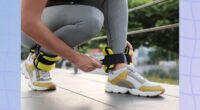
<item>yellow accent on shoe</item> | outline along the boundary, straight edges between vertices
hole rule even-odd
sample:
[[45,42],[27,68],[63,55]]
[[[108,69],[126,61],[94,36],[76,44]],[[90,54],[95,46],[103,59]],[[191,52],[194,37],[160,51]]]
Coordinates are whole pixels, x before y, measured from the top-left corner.
[[35,70],[35,66],[33,64],[29,64],[25,63],[25,67],[27,71],[31,73]]
[[113,84],[116,84],[121,81],[123,80],[127,80],[126,79],[128,75],[128,71],[123,71],[125,72],[120,73],[117,77],[111,80],[108,79],[108,83],[109,82]]
[[138,89],[141,91],[148,92],[153,92],[160,91],[164,93],[165,89],[164,89],[160,86],[151,87],[147,86],[142,86]]
[[116,85],[122,87],[123,87],[127,88],[132,89],[136,87],[133,85],[134,84],[127,80],[121,80],[123,81],[119,81]]
[[56,89],[56,85],[53,83],[44,83],[36,82],[31,83],[35,86],[40,87],[47,88],[47,90],[55,90]]

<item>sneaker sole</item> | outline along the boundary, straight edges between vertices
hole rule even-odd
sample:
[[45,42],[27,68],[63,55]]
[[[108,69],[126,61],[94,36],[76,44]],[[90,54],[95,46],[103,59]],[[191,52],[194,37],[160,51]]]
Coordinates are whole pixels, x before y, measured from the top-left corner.
[[36,86],[34,86],[29,80],[29,83],[28,84],[30,88],[34,91],[49,91],[56,90],[56,88],[47,88]]
[[32,90],[37,91],[47,91],[54,90],[57,88],[47,88],[36,86],[33,85],[31,81],[28,73],[25,67],[25,63],[24,61],[21,65],[21,74],[27,79],[29,79],[28,85]]
[[123,87],[117,86],[110,83],[107,83],[105,89],[106,92],[115,93],[122,93],[120,94],[130,93],[131,95],[140,96],[148,97],[149,96],[150,97],[159,96],[163,94],[164,92],[165,91],[150,92],[144,92],[137,89],[130,89]]

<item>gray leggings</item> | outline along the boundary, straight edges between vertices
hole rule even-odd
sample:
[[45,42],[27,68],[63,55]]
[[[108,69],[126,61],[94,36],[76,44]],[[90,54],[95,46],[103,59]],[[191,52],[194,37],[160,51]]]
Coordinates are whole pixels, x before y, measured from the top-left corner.
[[[123,53],[126,45],[127,34],[128,14],[128,7],[127,0],[82,0],[82,2],[74,5],[61,5],[49,7],[45,8],[45,9],[42,15],[42,19],[47,25],[55,34],[57,36],[61,39],[67,44],[71,47],[74,47],[86,41],[87,41],[96,35],[101,29],[104,23],[108,38],[108,45],[113,49],[114,53]],[[22,32],[22,45],[25,47],[30,48],[36,45],[34,41],[29,38],[26,34]],[[54,54],[53,53],[43,48],[40,48],[47,53],[52,54]]]

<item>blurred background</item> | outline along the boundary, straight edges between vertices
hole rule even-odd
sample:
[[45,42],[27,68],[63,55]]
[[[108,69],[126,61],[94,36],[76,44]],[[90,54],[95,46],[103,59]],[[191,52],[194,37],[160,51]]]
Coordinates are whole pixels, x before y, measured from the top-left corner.
[[[129,4],[129,20],[128,31],[129,29],[128,37],[128,41],[132,44],[134,48],[134,52],[133,61],[135,66],[137,70],[149,80],[158,82],[179,85],[179,70],[178,72],[179,66],[179,30],[178,26],[179,20],[179,1],[177,0],[128,0]],[[103,29],[95,38],[88,42],[80,45],[76,47],[76,50],[82,53],[86,53],[98,60],[103,59],[102,48],[106,47],[107,45],[105,30]],[[74,69],[73,65],[69,62],[65,60],[60,60],[57,65],[58,68],[69,69]],[[21,57],[22,61],[27,57],[29,50],[22,48],[21,53]],[[101,70],[99,69],[92,72],[92,74],[98,74],[107,75]]]

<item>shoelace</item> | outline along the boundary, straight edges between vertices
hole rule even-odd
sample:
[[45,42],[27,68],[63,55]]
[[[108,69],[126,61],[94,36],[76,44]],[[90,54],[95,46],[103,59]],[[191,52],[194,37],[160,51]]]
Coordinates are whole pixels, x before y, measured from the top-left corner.
[[147,81],[144,77],[137,72],[134,66],[129,66],[128,69],[128,71],[135,75],[136,77],[144,81]]
[[43,71],[39,70],[38,71],[37,73],[39,74],[39,79],[42,80],[51,80],[50,73],[48,72]]
[[[37,80],[51,80],[50,73],[48,72],[43,71],[36,69],[37,76]],[[28,57],[28,61],[31,62],[33,62],[33,60],[35,56],[34,57],[35,54],[30,53],[29,56],[31,57]]]

